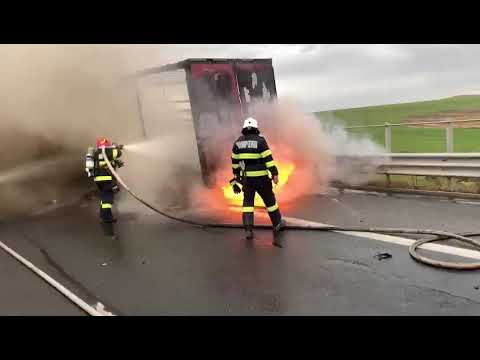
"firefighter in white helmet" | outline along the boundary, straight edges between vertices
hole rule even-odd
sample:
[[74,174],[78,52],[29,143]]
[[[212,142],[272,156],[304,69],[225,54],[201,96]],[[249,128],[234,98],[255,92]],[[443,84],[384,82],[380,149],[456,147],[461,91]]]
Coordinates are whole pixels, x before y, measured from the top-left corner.
[[[249,117],[244,122],[242,134],[235,142],[233,146],[231,159],[233,171],[235,178],[232,184],[238,188],[237,183],[241,184],[244,195],[243,201],[242,218],[246,233],[246,238],[250,240],[253,236],[254,214],[254,203],[255,193],[259,194],[264,202],[273,226],[274,236],[274,245],[282,247],[280,232],[285,228],[285,222],[282,218],[273,190],[272,183],[278,184],[278,170],[274,162],[271,151],[264,137],[260,135],[257,120],[253,118]],[[272,177],[269,177],[269,172]]]

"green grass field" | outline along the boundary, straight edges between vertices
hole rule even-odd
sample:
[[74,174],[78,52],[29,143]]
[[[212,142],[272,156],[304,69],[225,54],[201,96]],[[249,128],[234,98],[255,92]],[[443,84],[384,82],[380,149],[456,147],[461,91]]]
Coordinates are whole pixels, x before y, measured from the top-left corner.
[[[346,126],[368,125],[405,122],[408,117],[417,116],[426,116],[441,112],[456,111],[480,110],[480,95],[466,95],[437,100],[398,104],[328,111],[314,114],[326,123],[340,123]],[[392,127],[392,152],[445,152],[445,129]],[[455,128],[454,133],[454,152],[480,152],[480,129]],[[354,129],[348,130],[353,136],[367,136],[380,145],[384,145],[384,128],[371,128],[367,129]]]

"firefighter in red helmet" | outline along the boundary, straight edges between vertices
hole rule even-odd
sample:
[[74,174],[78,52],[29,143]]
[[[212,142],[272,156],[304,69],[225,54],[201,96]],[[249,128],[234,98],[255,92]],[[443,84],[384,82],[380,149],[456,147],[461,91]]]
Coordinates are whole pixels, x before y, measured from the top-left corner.
[[111,225],[116,221],[112,213],[112,207],[114,200],[114,194],[119,190],[115,179],[109,169],[107,163],[103,157],[102,148],[105,148],[106,154],[114,169],[119,168],[123,166],[123,162],[119,159],[122,155],[122,151],[123,145],[118,145],[110,142],[109,138],[101,137],[97,139],[95,148],[89,148],[86,157],[86,171],[89,177],[93,177],[96,184],[100,192],[100,218],[103,224]]

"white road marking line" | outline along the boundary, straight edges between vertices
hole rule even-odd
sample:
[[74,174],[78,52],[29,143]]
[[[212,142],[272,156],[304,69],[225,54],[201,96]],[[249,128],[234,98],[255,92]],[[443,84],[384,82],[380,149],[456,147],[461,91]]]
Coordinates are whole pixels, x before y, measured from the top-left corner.
[[[456,256],[473,259],[480,260],[480,252],[473,250],[450,246],[430,243],[428,243],[421,246],[420,249],[423,249]],[[416,241],[411,239],[395,236],[377,233],[369,233],[349,231],[333,231],[335,232],[362,238],[370,239],[392,243],[400,245],[409,246]],[[308,221],[307,220],[290,217],[283,217],[287,222],[295,225],[320,226],[331,226],[331,225],[318,222]]]
[[480,205],[480,202],[478,201],[469,201],[457,200],[455,201],[457,204],[466,205],[472,205],[476,206]]
[[2,249],[39,276],[45,281],[66,297],[76,305],[89,314],[93,316],[113,316],[113,314],[107,312],[103,309],[103,305],[100,307],[97,302],[97,310],[88,304],[73,293],[37,267],[0,241],[0,246]]

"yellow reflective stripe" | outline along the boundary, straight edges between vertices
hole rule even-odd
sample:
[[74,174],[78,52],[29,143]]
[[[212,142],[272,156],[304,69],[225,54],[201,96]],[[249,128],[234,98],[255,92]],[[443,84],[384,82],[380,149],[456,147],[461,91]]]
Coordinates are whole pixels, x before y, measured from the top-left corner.
[[249,177],[253,177],[264,176],[268,175],[268,171],[266,170],[263,170],[259,171],[247,171],[245,172],[245,176]]
[[242,212],[254,212],[254,207],[243,207],[242,210]]
[[112,180],[112,176],[97,176],[93,179],[96,181],[105,181]]
[[232,152],[232,159],[260,159],[261,157],[261,155],[256,153],[249,153],[233,154]]
[[238,164],[232,164],[232,168],[235,169],[239,168],[241,166]]
[[279,208],[278,204],[276,204],[270,207],[267,207],[267,211],[270,212],[272,212],[278,209]]
[[113,159],[116,159],[118,155],[118,150],[117,149],[113,149],[112,154],[113,152]]
[[273,160],[269,162],[268,162],[265,164],[267,168],[269,168],[275,166],[275,164]]
[[108,203],[103,203],[102,201],[101,206],[101,208],[104,209],[110,209],[112,208],[112,204]]
[[107,165],[107,162],[102,160],[103,161],[99,161],[99,164],[100,166]]
[[260,154],[252,153],[242,153],[244,154],[239,154],[239,159],[257,159],[261,158],[261,156]]
[[260,154],[262,158],[264,158],[270,155],[272,155],[272,153],[270,149],[268,150],[266,150]]

